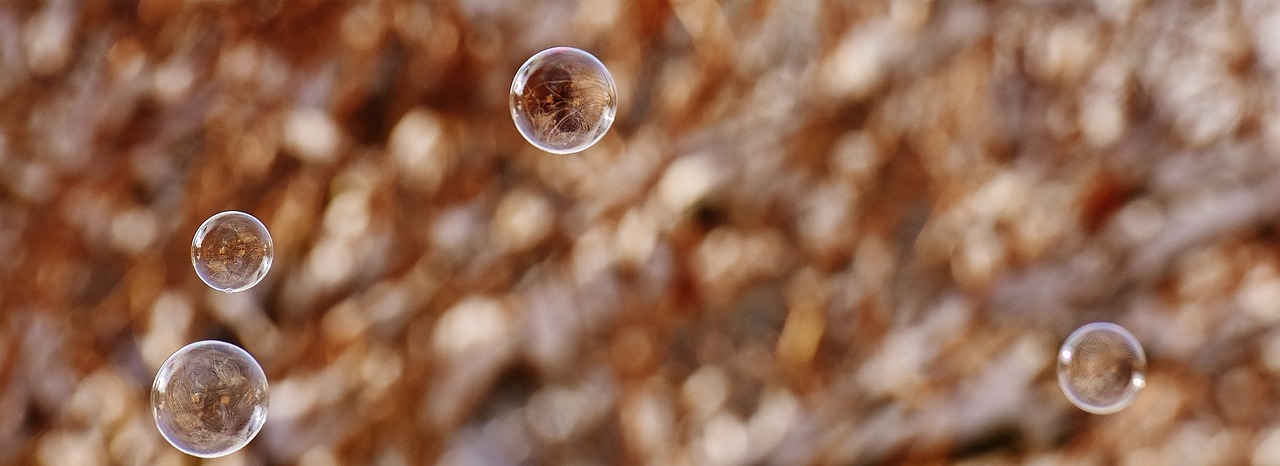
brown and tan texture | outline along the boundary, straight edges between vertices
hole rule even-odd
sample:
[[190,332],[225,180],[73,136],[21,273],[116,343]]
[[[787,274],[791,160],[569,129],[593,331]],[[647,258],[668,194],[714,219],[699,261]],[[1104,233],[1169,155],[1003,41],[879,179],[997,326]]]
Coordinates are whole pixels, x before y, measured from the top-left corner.
[[[150,416],[149,387],[159,365],[186,342],[213,338],[240,344],[261,362],[272,384],[268,422],[253,443],[217,464],[679,465],[806,464],[1280,464],[1280,98],[1280,7],[1268,1],[1033,0],[1020,2],[751,0],[409,1],[0,1],[0,414],[0,464],[195,464],[163,441]],[[609,66],[620,92],[617,122],[597,145],[573,157],[541,153],[519,137],[508,110],[508,89],[518,65],[541,49],[563,45],[587,49]],[[1144,343],[1150,364],[1146,389],[1126,411],[1091,416],[1068,404],[1053,374],[1055,349],[1074,328],[1091,321],[1117,321]],[[245,210],[265,222],[275,241],[275,263],[263,283],[231,296],[202,285],[189,260],[191,237],[201,221],[223,210]]]

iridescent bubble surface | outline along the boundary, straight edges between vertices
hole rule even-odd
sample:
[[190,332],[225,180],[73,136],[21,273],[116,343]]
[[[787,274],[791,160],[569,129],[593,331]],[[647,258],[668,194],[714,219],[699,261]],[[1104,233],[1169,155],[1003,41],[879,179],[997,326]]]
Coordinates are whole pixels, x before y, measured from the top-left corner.
[[197,230],[193,238],[191,249],[192,264],[199,278],[210,287],[226,292],[239,292],[253,287],[265,277],[272,264],[274,249],[269,232],[258,219],[246,213],[237,211],[227,211],[215,215],[206,220]]
[[1140,344],[1134,336],[1124,328],[1112,323],[1091,323],[1077,329],[1064,342],[1058,354],[1057,376],[1061,389],[1070,401],[1082,410],[1097,414],[1107,414],[1116,412],[1128,406],[1144,387],[1147,367],[1146,357]]
[[510,109],[517,128],[523,137],[535,146],[545,151],[558,154],[574,153],[587,149],[603,137],[613,122],[617,108],[617,91],[610,73],[596,57],[579,49],[567,47],[555,47],[535,54],[519,68],[513,81],[510,96]]
[[266,421],[269,394],[266,376],[257,362],[243,349],[225,342],[208,340],[190,344],[171,355],[158,371],[152,387],[151,400],[153,415],[159,431],[170,444],[187,454],[207,458],[224,456],[240,449],[255,437]]

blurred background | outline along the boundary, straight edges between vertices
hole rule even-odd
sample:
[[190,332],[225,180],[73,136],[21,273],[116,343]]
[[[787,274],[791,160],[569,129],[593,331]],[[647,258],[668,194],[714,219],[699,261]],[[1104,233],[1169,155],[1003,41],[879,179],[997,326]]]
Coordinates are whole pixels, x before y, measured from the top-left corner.
[[[2,1],[0,5],[0,413],[0,464],[195,464],[161,438],[149,413],[150,382],[165,357],[191,341],[216,338],[243,346],[261,362],[271,382],[270,419],[248,447],[211,465],[401,465],[1092,464],[1280,464],[1280,152],[1280,6],[1270,1],[1163,1],[501,0]],[[608,65],[620,91],[617,123],[596,146],[572,157],[541,153],[518,136],[507,106],[510,81],[524,59],[560,44],[586,49]],[[1126,411],[1090,416],[1068,404],[1055,380],[1055,349],[1076,326],[1102,320],[1123,324],[1143,342],[1150,362],[1147,388]],[[265,282],[229,296],[202,285],[190,265],[190,239],[201,221],[222,210],[246,210],[268,225],[278,254]]]

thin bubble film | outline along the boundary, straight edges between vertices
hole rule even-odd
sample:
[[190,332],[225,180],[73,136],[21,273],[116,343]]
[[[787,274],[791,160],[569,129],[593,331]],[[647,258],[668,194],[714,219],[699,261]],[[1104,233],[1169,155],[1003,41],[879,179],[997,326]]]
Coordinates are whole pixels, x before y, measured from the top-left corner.
[[555,47],[535,54],[519,68],[513,81],[510,96],[510,107],[513,119],[521,135],[533,145],[547,152],[565,154],[580,152],[595,144],[610,128],[617,110],[617,91],[610,73],[598,59],[585,51],[568,47]]
[[210,217],[197,230],[192,240],[191,258],[194,269],[202,281],[212,288],[227,292],[239,292],[253,287],[265,277],[273,261],[274,250],[270,234],[260,220],[244,212],[228,211]]
[[1058,354],[1057,373],[1060,387],[1070,401],[1083,410],[1097,414],[1107,414],[1117,412],[1130,404],[1145,385],[1146,369],[1146,359],[1141,346],[1135,337],[1122,327],[1111,323],[1090,323],[1076,330],[1064,342]]
[[241,348],[221,341],[202,341],[187,345],[172,355],[160,368],[153,384],[151,398],[152,409],[157,427],[166,440],[176,448],[190,455],[207,458],[224,456],[240,449],[253,439],[265,423],[269,396],[266,376],[256,360]]

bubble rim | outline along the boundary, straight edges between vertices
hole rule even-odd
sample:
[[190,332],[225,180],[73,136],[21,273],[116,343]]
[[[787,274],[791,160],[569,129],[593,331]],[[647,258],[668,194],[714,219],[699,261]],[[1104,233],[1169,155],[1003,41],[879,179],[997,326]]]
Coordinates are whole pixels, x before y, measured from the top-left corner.
[[1111,322],[1093,322],[1082,326],[1073,331],[1063,342],[1057,353],[1057,369],[1071,363],[1071,356],[1066,356],[1068,347],[1077,342],[1086,335],[1095,331],[1108,331],[1118,335],[1128,344],[1136,349],[1137,363],[1141,370],[1134,373],[1128,384],[1134,388],[1128,391],[1114,403],[1106,406],[1093,406],[1079,399],[1069,388],[1069,383],[1060,369],[1056,371],[1059,388],[1070,402],[1078,408],[1089,413],[1103,415],[1116,413],[1129,406],[1145,388],[1147,361],[1144,348],[1135,336],[1122,326]]
[[[150,407],[157,430],[166,441],[177,450],[189,455],[205,459],[224,457],[242,449],[254,440],[266,424],[270,401],[270,383],[260,364],[249,352],[237,345],[219,340],[208,339],[189,343],[173,353],[160,365],[153,380],[150,398]],[[157,407],[156,398],[160,391],[161,381],[161,375],[167,371],[172,375],[172,366],[177,358],[193,351],[207,347],[214,347],[225,350],[252,363],[249,368],[261,376],[262,385],[267,394],[263,401],[262,410],[262,421],[252,428],[249,434],[244,441],[225,451],[209,453],[198,452],[178,445],[160,425],[160,414]]]
[[[533,55],[520,66],[515,73],[508,97],[509,110],[518,133],[529,143],[540,150],[557,155],[567,155],[579,153],[588,149],[598,143],[608,132],[616,118],[617,87],[611,73],[599,58],[589,52],[575,47],[565,46],[558,46],[545,49]],[[599,67],[603,72],[604,77],[615,100],[615,106],[611,108],[601,118],[604,122],[601,132],[589,141],[582,144],[565,149],[557,149],[534,140],[521,126],[514,102],[514,96],[522,93],[527,80],[527,70],[536,62],[546,56],[559,52],[564,52],[582,56]]]
[[[255,216],[246,212],[237,210],[228,210],[213,215],[202,222],[193,235],[190,253],[190,258],[194,272],[201,282],[211,288],[228,294],[240,292],[253,288],[267,276],[272,266],[274,257],[274,244],[269,230],[262,221]],[[261,268],[262,272],[244,286],[232,288],[219,287],[212,283],[200,274],[196,260],[196,251],[208,233],[208,226],[219,219],[234,216],[242,216],[261,229],[264,235],[266,244],[272,253],[264,256]]]

